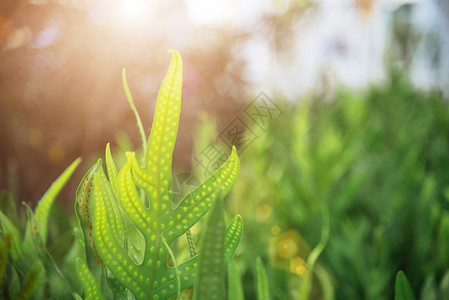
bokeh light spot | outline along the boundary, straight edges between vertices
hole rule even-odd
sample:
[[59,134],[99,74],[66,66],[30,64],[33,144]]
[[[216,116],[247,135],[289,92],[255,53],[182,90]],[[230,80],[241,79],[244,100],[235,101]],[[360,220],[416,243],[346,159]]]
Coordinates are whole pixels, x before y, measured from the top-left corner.
[[66,152],[64,146],[59,143],[54,143],[50,148],[48,152],[48,158],[51,163],[56,164],[62,163],[62,162],[65,157]]
[[290,272],[293,273],[298,274],[296,275],[302,276],[305,274],[306,270],[306,265],[305,260],[301,257],[297,257],[291,260],[290,261]]
[[272,235],[276,236],[280,234],[280,230],[281,231],[279,226],[277,225],[275,225],[271,227],[271,231],[270,229]]
[[272,215],[273,210],[271,206],[267,204],[262,204],[258,206],[256,210],[256,217],[259,222],[266,222]]

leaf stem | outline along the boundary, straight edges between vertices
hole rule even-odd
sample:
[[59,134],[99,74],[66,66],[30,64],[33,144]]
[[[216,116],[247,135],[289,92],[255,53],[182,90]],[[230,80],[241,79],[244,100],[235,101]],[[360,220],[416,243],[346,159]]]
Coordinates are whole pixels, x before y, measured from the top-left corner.
[[130,89],[129,89],[126,77],[126,70],[127,69],[123,68],[122,73],[122,80],[123,86],[126,96],[131,108],[135,115],[137,122],[137,126],[138,126],[141,137],[144,153],[142,160],[143,165],[145,167],[147,142],[145,133],[141,119],[139,114],[134,104],[133,98]]
[[174,255],[171,249],[167,243],[164,236],[162,235],[161,234],[162,240],[170,255],[173,261],[173,264],[175,269],[177,281],[177,295],[176,300],[180,299],[181,285],[181,283],[179,275],[178,266]]

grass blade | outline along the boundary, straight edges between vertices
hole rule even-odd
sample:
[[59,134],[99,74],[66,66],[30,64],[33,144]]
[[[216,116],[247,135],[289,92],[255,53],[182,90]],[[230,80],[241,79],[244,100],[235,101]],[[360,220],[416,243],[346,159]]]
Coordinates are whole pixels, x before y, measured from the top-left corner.
[[415,298],[409,282],[406,276],[403,271],[399,271],[397,274],[396,278],[395,289],[395,300],[415,300]]
[[61,190],[65,185],[70,178],[73,173],[80,163],[82,159],[78,158],[57,178],[44,195],[38,203],[35,212],[35,216],[38,228],[44,243],[45,243],[47,239],[48,223],[48,219],[50,210],[54,201]]
[[22,242],[21,244],[20,238],[21,238],[18,230],[16,227],[2,211],[0,211],[0,221],[2,228],[3,234],[6,235],[10,235],[11,239],[11,247],[10,254],[13,261],[13,262],[17,262],[22,259],[23,253]]
[[[123,68],[122,73],[122,81],[124,89],[126,96],[131,108],[135,115],[139,132],[141,136],[142,143],[144,151],[145,154],[147,145],[146,136],[140,116],[134,104],[133,98],[130,90],[129,89],[126,77],[126,70],[127,69]],[[109,175],[109,170],[108,173]]]
[[239,300],[244,300],[243,285],[242,287],[241,276],[240,271],[237,264],[235,260],[231,260],[228,265],[228,299]]
[[28,299],[36,288],[37,287],[41,271],[43,269],[41,264],[39,261],[35,263],[27,274],[25,278],[25,280],[20,291],[18,295],[15,299],[18,300],[23,300]]

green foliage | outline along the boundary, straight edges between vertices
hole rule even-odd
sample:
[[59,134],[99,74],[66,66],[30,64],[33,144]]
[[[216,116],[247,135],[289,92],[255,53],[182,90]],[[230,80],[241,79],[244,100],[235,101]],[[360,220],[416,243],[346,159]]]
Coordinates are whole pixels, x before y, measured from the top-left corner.
[[19,293],[15,299],[19,300],[24,300],[29,298],[36,288],[39,283],[39,278],[42,271],[42,266],[40,262],[36,261],[26,275],[24,282]]
[[197,300],[215,299],[217,300],[225,298],[225,277],[224,256],[222,255],[224,252],[224,237],[225,225],[223,207],[221,202],[217,201],[213,207],[208,217],[202,234],[197,282],[195,286],[195,295]]
[[236,261],[235,260],[231,260],[228,265],[228,299],[241,300],[245,300],[244,296],[243,287],[241,279],[241,274],[238,266]]
[[401,271],[400,270],[397,274],[396,278],[395,289],[395,300],[414,300],[415,298],[409,282],[408,281],[406,275]]
[[[201,255],[194,256],[178,265],[170,248],[178,237],[183,235],[204,216],[217,200],[219,195],[226,196],[236,180],[239,169],[239,161],[234,148],[229,158],[214,174],[197,187],[175,207],[173,202],[172,181],[172,155],[176,139],[181,106],[182,64],[181,57],[176,51],[172,51],[173,56],[166,76],[159,91],[153,125],[142,164],[138,163],[134,152],[127,152],[127,160],[118,173],[108,145],[106,149],[106,164],[109,178],[104,174],[101,159],[88,171],[81,182],[77,191],[75,210],[82,230],[85,249],[85,258],[92,277],[91,283],[97,282],[105,294],[112,294],[116,297],[125,297],[129,292],[137,299],[166,299],[180,294],[181,290],[192,286],[196,280],[199,259]],[[225,232],[224,225],[215,231],[222,231],[218,241],[221,251],[213,252],[214,258],[223,262],[229,259],[236,250],[242,234],[242,223],[240,217],[236,217]],[[140,120],[127,87],[125,73],[123,73],[123,80],[126,93],[141,129]],[[215,246],[204,241],[205,252]],[[174,266],[169,265],[170,256]]]
[[48,223],[49,213],[52,206],[57,196],[70,178],[73,173],[78,166],[82,159],[78,159],[70,165],[58,178],[51,186],[39,202],[35,210],[35,214],[36,224],[39,229],[39,232],[45,244],[47,239],[48,231]]
[[[27,216],[25,224],[16,223],[23,220],[17,212],[13,199],[8,196],[1,198],[9,203],[4,208],[8,215],[0,211],[1,232],[0,249],[0,272],[2,288],[0,295],[6,298],[19,299],[39,299],[43,297],[45,288],[50,291],[46,293],[46,298],[59,299],[70,296],[70,287],[64,275],[55,263],[52,253],[47,248],[49,214],[55,200],[61,190],[67,182],[79,164],[81,160],[77,159],[64,171],[50,187],[38,203],[34,214],[30,207],[26,205]],[[25,234],[20,233],[24,228]]]
[[[242,163],[240,177],[234,189],[233,197],[227,207],[231,211],[238,211],[245,220],[245,234],[238,257],[241,262],[245,295],[252,299],[256,297],[252,286],[256,276],[249,263],[257,255],[270,258],[272,276],[270,280],[270,294],[277,299],[299,299],[298,291],[309,281],[309,299],[392,299],[394,295],[394,281],[397,270],[404,270],[416,295],[426,299],[441,297],[442,282],[449,269],[449,201],[449,141],[449,110],[447,104],[438,93],[429,93],[416,90],[397,74],[393,74],[390,82],[362,93],[339,91],[331,101],[316,99],[300,99],[297,105],[284,103],[279,99],[272,99],[284,110],[281,117],[271,119],[266,131],[257,131],[258,138],[241,153]],[[328,239],[322,239],[328,222]],[[314,256],[315,263],[312,269],[309,263]],[[252,130],[258,129],[248,120]]]
[[85,297],[89,299],[96,300],[105,299],[101,291],[101,288],[98,283],[92,275],[89,270],[86,264],[79,258],[77,258],[76,263],[76,270],[78,278],[83,288],[84,293]]

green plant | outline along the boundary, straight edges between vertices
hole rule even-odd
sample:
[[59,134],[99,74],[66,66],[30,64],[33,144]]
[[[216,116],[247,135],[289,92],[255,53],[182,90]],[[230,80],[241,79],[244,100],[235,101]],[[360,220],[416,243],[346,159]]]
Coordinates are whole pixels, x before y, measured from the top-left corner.
[[[275,299],[302,299],[297,292],[304,291],[304,299],[393,299],[395,275],[400,268],[406,273],[414,294],[422,299],[441,299],[448,286],[449,254],[449,155],[449,112],[447,102],[440,94],[420,91],[411,86],[402,76],[392,74],[391,81],[361,93],[339,90],[332,101],[324,101],[319,98],[302,99],[296,104],[286,103],[279,99],[272,99],[280,107],[286,107],[281,117],[268,120],[270,126],[263,132],[257,132],[258,138],[241,153],[242,164],[239,179],[233,190],[233,196],[227,204],[226,211],[239,212],[245,220],[245,235],[237,257],[242,268],[243,288],[248,299],[256,299],[253,285],[256,275],[249,262],[257,255],[270,258],[270,294]],[[238,199],[248,199],[244,204]]]
[[[180,296],[181,290],[193,286],[201,258],[206,259],[204,254],[194,256],[179,264],[170,247],[176,239],[183,235],[204,216],[218,199],[228,194],[236,179],[239,171],[239,161],[234,147],[228,159],[215,173],[196,188],[179,203],[173,204],[172,179],[172,157],[180,115],[182,78],[182,57],[175,51],[171,51],[173,55],[167,74],[159,91],[151,134],[147,143],[124,76],[123,79],[126,93],[137,118],[145,151],[140,164],[134,152],[128,152],[126,164],[118,172],[108,146],[106,148],[106,163],[108,179],[103,171],[101,159],[89,170],[82,180],[77,190],[75,208],[82,232],[81,242],[85,247],[85,264],[82,259],[77,262],[77,272],[84,289],[84,296],[99,299],[104,297],[127,298],[130,294],[137,299],[167,299],[175,295]],[[237,247],[242,233],[241,217],[235,217],[222,237],[217,240],[221,250],[213,253],[222,264],[230,259]],[[210,223],[206,229],[220,231],[225,223],[219,222],[213,226]],[[205,241],[202,252],[214,248]]]
[[270,300],[270,296],[268,284],[268,280],[266,272],[265,267],[260,257],[256,257],[256,285],[257,299],[260,300]]
[[[6,192],[2,193],[0,201],[3,207],[0,213],[1,230],[0,251],[0,279],[1,287],[0,294],[1,298],[22,299],[36,299],[49,298],[60,299],[70,297],[70,284],[55,262],[51,253],[47,247],[49,214],[55,200],[61,190],[65,185],[79,164],[81,160],[77,159],[66,169],[50,187],[38,203],[34,211],[26,204],[27,217],[25,224],[20,224],[17,210],[14,201]],[[22,228],[26,233],[21,234]]]
[[404,272],[400,271],[397,274],[396,278],[395,289],[395,300],[415,300],[415,298],[409,282]]

